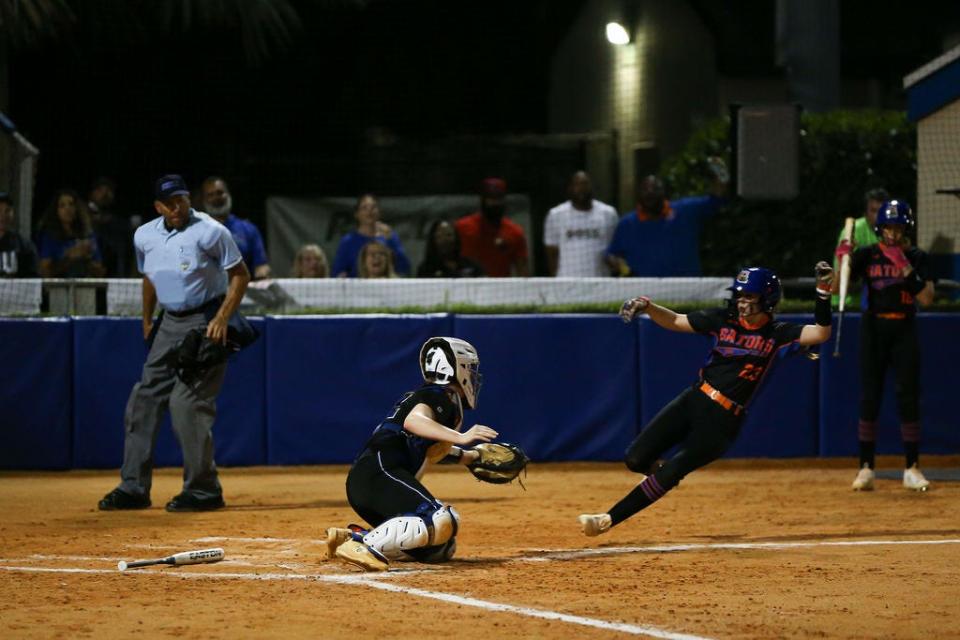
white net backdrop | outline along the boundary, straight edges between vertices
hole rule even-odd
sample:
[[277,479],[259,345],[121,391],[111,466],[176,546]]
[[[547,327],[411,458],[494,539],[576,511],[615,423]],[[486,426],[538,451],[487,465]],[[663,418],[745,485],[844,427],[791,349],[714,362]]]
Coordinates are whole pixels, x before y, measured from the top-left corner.
[[[490,306],[521,305],[531,307],[594,304],[617,304],[630,297],[643,294],[663,303],[716,302],[728,296],[729,278],[477,278],[473,279],[393,279],[389,280],[333,279],[279,279],[252,282],[243,303],[244,309],[275,313],[294,313],[308,311],[371,310],[384,311],[417,308],[443,310],[463,305]],[[81,300],[73,311],[50,310],[55,313],[92,313],[92,297],[97,290],[106,289],[106,314],[139,316],[141,312],[141,279],[84,280],[72,281],[48,281],[47,286],[53,302],[56,290],[69,289],[74,297],[88,295],[89,300]],[[0,315],[27,315],[40,313],[41,280],[0,280]]]

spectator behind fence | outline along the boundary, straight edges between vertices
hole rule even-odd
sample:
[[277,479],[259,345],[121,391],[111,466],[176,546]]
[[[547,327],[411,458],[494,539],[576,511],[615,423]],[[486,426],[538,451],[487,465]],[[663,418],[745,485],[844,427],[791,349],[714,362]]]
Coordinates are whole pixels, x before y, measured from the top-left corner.
[[410,263],[403,249],[398,236],[389,226],[380,221],[380,210],[378,200],[373,194],[365,193],[357,200],[354,211],[356,222],[356,229],[345,234],[340,241],[334,259],[332,272],[335,277],[358,277],[358,257],[361,249],[374,239],[381,239],[391,251],[394,257],[396,272],[403,275],[410,274]]
[[424,259],[417,271],[417,278],[449,278],[480,277],[484,275],[483,271],[479,264],[461,255],[460,242],[455,227],[445,220],[437,220],[431,224],[428,231]]
[[43,214],[39,236],[39,272],[42,277],[102,277],[105,272],[98,243],[93,233],[89,215],[84,204],[76,191],[69,189],[62,189],[57,191]]
[[232,212],[232,196],[228,186],[224,179],[217,176],[210,176],[203,181],[201,189],[202,198],[201,209],[227,227],[237,244],[248,270],[254,280],[271,277],[271,270],[260,231],[251,221],[237,217]]
[[613,207],[594,199],[591,179],[585,171],[578,171],[571,177],[568,187],[569,200],[551,209],[547,216],[544,227],[544,241],[550,276],[563,277],[595,277],[610,276],[610,270],[605,260],[605,251],[610,243],[618,222],[618,215]]
[[291,277],[296,278],[325,278],[329,277],[329,264],[325,253],[322,248],[315,244],[308,244],[302,246],[298,251],[295,256],[291,270]]
[[32,242],[17,232],[14,220],[14,206],[9,194],[0,191],[0,277],[37,277],[37,257],[36,250]]
[[505,180],[498,178],[486,178],[482,182],[479,190],[481,210],[456,220],[455,226],[460,238],[463,256],[480,264],[487,276],[494,277],[529,276],[527,243],[523,229],[520,225],[505,217],[507,186]]
[[392,250],[380,240],[370,240],[361,249],[357,261],[358,278],[397,278]]
[[[852,235],[850,240],[853,245],[859,247],[866,247],[878,244],[879,239],[874,229],[879,211],[884,202],[890,200],[889,194],[884,188],[875,188],[867,191],[864,195],[864,211],[863,216],[856,219],[854,225]],[[838,246],[843,238],[843,227],[838,232],[837,242]],[[839,273],[839,261],[835,256],[833,265],[836,272]],[[833,304],[839,303],[839,295],[834,295]],[[846,301],[847,306],[852,302],[852,296],[848,295]]]
[[627,213],[620,219],[607,252],[608,263],[613,271],[621,276],[644,277],[699,277],[701,273],[699,253],[699,233],[704,220],[714,215],[726,202],[725,195],[728,178],[725,167],[719,159],[710,159],[713,181],[710,194],[667,201],[664,184],[657,176],[649,175],[638,184],[636,209]]
[[103,263],[107,277],[126,277],[131,275],[133,259],[132,243],[134,227],[128,218],[118,215],[114,208],[116,197],[116,183],[108,177],[99,177],[92,183],[87,199],[87,205],[94,233],[98,239],[103,258]]

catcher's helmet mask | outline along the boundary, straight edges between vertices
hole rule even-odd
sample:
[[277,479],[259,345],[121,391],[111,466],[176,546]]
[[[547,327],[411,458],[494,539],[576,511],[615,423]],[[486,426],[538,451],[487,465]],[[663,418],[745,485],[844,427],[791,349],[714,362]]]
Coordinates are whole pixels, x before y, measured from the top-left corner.
[[436,384],[448,384],[457,382],[466,406],[471,409],[476,408],[482,377],[479,372],[479,358],[475,348],[469,343],[461,339],[449,337],[432,337],[425,342],[421,349],[419,359],[422,376],[426,382]]

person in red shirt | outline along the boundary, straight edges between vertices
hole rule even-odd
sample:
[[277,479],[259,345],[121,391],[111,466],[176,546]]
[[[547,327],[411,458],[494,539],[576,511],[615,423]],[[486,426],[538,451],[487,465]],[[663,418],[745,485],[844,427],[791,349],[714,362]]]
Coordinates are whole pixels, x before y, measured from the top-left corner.
[[480,190],[481,204],[480,210],[457,220],[455,226],[461,241],[461,255],[480,264],[488,277],[529,276],[527,241],[522,227],[508,218],[504,217],[507,188],[504,180],[500,178],[488,178],[482,181]]

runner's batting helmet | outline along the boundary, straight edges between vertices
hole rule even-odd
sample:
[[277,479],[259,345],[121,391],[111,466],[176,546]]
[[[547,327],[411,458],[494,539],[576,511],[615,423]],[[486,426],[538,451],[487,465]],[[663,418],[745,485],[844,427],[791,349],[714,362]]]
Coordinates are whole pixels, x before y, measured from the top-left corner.
[[779,278],[772,270],[758,267],[744,268],[739,272],[729,290],[734,292],[734,298],[741,293],[759,294],[759,303],[763,311],[772,312],[781,299],[782,289]]

